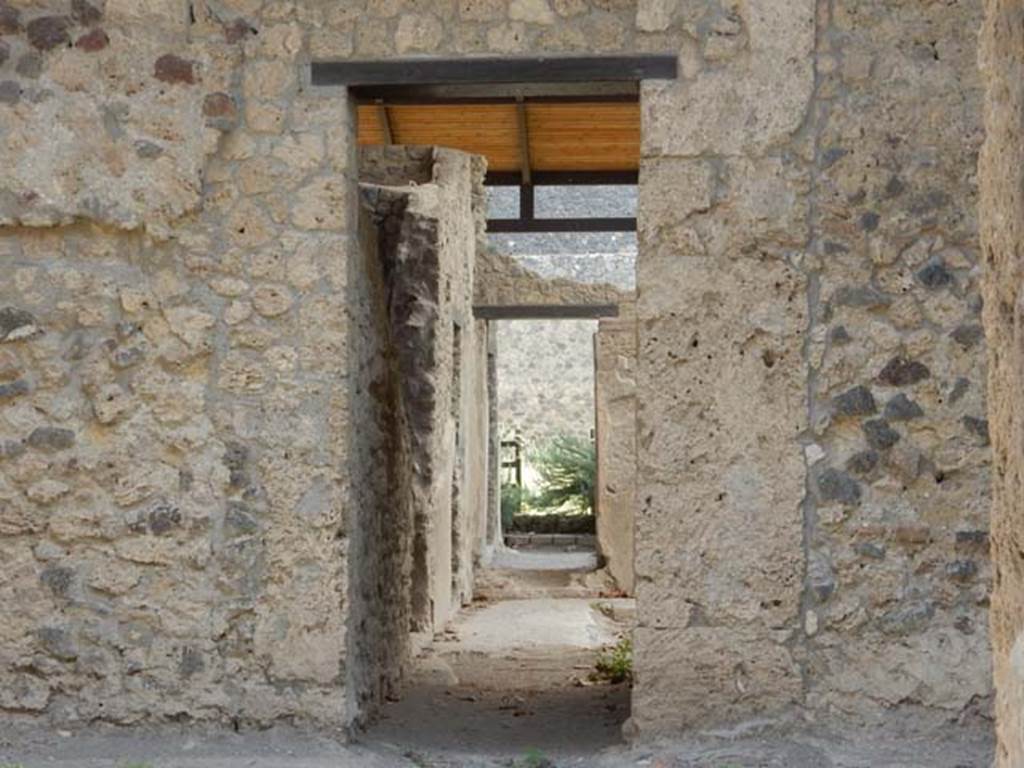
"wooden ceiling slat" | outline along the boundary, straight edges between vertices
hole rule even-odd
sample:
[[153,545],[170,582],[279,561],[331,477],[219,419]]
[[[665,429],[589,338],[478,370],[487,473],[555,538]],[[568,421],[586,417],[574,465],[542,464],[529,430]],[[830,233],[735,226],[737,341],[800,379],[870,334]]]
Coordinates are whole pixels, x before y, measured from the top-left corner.
[[[640,111],[637,103],[533,103],[525,105],[531,164],[536,171],[587,171],[636,170],[639,165],[640,143]],[[446,146],[486,156],[492,171],[518,171],[522,162],[516,104],[435,104],[431,105],[392,105],[388,109],[394,143]],[[361,106],[358,111],[359,121],[358,141],[360,145],[384,143],[385,137],[377,110],[371,106]]]

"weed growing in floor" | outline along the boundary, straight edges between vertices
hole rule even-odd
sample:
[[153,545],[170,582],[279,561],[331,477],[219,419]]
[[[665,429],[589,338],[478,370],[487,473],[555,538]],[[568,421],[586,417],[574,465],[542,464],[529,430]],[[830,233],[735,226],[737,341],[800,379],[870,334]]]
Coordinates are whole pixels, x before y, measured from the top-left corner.
[[633,655],[632,642],[630,636],[625,636],[610,650],[602,653],[596,658],[594,678],[612,683],[632,682],[633,676]]
[[514,764],[515,768],[555,768],[554,763],[541,752],[535,749],[528,750],[522,761],[518,761]]

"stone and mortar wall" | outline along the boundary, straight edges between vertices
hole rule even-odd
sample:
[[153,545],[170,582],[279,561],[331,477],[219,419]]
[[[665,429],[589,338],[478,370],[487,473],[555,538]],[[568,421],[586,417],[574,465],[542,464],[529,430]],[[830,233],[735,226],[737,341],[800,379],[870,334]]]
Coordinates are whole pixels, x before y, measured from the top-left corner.
[[937,723],[986,711],[989,686],[985,619],[988,570],[986,553],[987,457],[978,315],[976,193],[973,181],[980,83],[973,66],[980,3],[937,5],[805,1],[783,3],[659,4],[687,26],[679,84],[645,85],[639,257],[639,499],[637,535],[637,679],[633,720],[642,733],[781,710],[795,703],[860,722],[896,706],[925,708]]
[[999,768],[1024,766],[1024,507],[1024,419],[1021,396],[1024,385],[1024,348],[1021,343],[1024,323],[1021,287],[1024,283],[1024,7],[1011,0],[989,0],[980,61],[988,89],[985,111],[987,137],[980,165],[982,226],[986,275],[984,279],[985,323],[989,354],[988,398],[993,450],[993,493],[992,546],[995,576],[991,621],[996,695]]
[[608,571],[620,588],[629,594],[633,593],[635,580],[633,568],[637,470],[636,422],[636,324],[632,320],[602,319],[594,339],[597,468],[596,489],[596,527],[598,550]]
[[[84,3],[0,4],[0,222],[0,259],[14,277],[0,285],[3,457],[0,461],[2,601],[13,608],[0,634],[1,707],[8,712],[125,722],[178,716],[267,721],[284,716],[335,724],[353,716],[343,700],[350,405],[346,266],[355,236],[350,116],[343,92],[304,84],[307,58],[384,57],[417,54],[680,51],[681,82],[645,84],[638,282],[638,483],[635,725],[641,735],[777,712],[795,703],[866,717],[895,698],[958,715],[985,686],[958,676],[957,659],[984,667],[984,428],[978,382],[984,359],[976,336],[972,156],[980,131],[973,57],[980,2],[918,4],[831,0],[350,0],[346,3],[158,0]],[[853,472],[853,451],[878,455],[865,477]]]
[[811,399],[805,457],[809,468],[811,493],[805,504],[805,532],[809,547],[803,611],[811,708],[859,714],[871,706],[915,705],[944,711],[949,719],[988,713],[991,689],[986,610],[991,579],[988,562],[989,458],[985,397],[975,165],[981,138],[981,82],[975,68],[982,5],[914,6],[838,2],[818,22],[817,82],[813,107],[814,149],[809,216],[812,240],[803,268],[808,280],[810,323],[806,349]]
[[590,440],[595,425],[594,370],[594,335],[597,329],[596,320],[497,320],[497,383],[500,431],[503,439],[521,438],[528,451],[537,448],[560,434]]
[[[364,149],[360,161],[360,178],[376,183],[361,183],[363,209],[376,225],[380,282],[375,300],[386,320],[384,357],[393,362],[370,387],[389,395],[374,406],[391,426],[391,444],[401,448],[384,460],[401,491],[378,494],[380,514],[390,517],[389,502],[400,508],[394,528],[376,543],[385,556],[393,543],[407,561],[401,582],[408,585],[400,599],[409,605],[408,622],[390,627],[392,633],[405,633],[409,625],[429,637],[442,629],[458,608],[472,599],[474,557],[480,552],[485,524],[488,444],[487,339],[485,322],[473,318],[472,299],[484,164],[477,158],[453,151],[415,148]],[[429,170],[429,181],[424,181],[422,169]]]
[[350,120],[347,103],[335,93],[312,94],[300,85],[308,13],[290,4],[169,0],[90,2],[0,2],[0,465],[0,599],[6,610],[0,637],[0,708],[6,717],[44,714],[53,721],[207,719],[245,723],[291,718],[333,726],[344,722],[346,569],[345,468],[349,416],[346,346],[346,252],[355,229],[349,204]]

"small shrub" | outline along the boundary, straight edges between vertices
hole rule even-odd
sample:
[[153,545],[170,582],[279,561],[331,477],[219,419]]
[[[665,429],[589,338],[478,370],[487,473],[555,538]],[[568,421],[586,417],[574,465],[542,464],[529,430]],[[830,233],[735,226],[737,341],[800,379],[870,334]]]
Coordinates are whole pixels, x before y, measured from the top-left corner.
[[625,636],[609,651],[600,654],[595,664],[595,678],[616,684],[624,682],[632,682],[633,676],[633,653],[631,637]]
[[540,491],[532,501],[535,508],[558,509],[567,506],[581,514],[593,514],[595,505],[596,463],[596,449],[591,441],[569,435],[560,435],[531,454],[529,462],[537,471],[540,478]]
[[526,489],[514,484],[503,484],[501,487],[501,494],[500,498],[502,526],[504,530],[512,530],[515,517],[520,514],[524,505],[524,499],[527,495]]

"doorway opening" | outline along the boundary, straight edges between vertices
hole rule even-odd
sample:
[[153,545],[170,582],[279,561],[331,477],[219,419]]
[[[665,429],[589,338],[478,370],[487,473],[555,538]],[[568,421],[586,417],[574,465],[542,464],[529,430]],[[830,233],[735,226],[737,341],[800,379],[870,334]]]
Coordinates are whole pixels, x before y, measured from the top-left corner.
[[[371,411],[384,410],[379,429],[389,432],[391,484],[378,500],[393,525],[361,543],[369,563],[380,546],[409,552],[389,560],[391,572],[354,571],[354,585],[371,583],[387,600],[410,608],[387,613],[398,621],[374,628],[404,664],[381,671],[389,704],[378,711],[378,735],[416,748],[459,724],[461,740],[479,750],[495,739],[511,752],[543,745],[554,753],[568,745],[598,749],[619,741],[629,709],[635,471],[635,323],[636,187],[639,170],[639,81],[648,67],[660,77],[676,57],[642,57],[627,64],[574,60],[561,82],[559,64],[541,69],[554,83],[523,79],[523,61],[490,62],[498,79],[486,86],[444,81],[444,62],[421,62],[401,73],[415,82],[389,83],[386,63],[314,71],[314,79],[345,77],[358,106],[363,249],[368,274],[370,335],[391,365],[366,372],[364,401]],[[379,663],[365,643],[356,665]],[[613,74],[590,80],[596,70]]]

